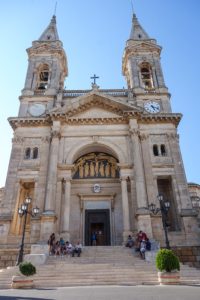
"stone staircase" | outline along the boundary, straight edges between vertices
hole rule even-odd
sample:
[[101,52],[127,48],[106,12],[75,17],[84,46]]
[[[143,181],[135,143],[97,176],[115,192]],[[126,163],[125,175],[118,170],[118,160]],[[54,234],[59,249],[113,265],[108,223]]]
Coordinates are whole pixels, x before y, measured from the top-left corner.
[[[112,246],[84,247],[84,249],[81,257],[59,257],[49,256],[45,265],[41,265],[37,267],[37,273],[34,277],[34,283],[36,288],[62,287],[71,286],[110,285],[156,285],[158,284],[156,268],[153,263],[146,262],[140,259],[138,253],[134,253],[131,249],[119,246],[112,247]],[[183,284],[200,284],[200,271],[189,267],[181,265],[181,280]],[[18,271],[18,267],[14,267],[3,270],[0,270],[0,289],[10,288],[12,275],[15,275]]]

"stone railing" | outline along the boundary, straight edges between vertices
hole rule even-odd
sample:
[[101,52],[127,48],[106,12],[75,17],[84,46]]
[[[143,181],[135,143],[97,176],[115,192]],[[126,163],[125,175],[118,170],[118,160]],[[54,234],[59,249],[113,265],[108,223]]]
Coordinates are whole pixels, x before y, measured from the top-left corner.
[[[99,93],[110,95],[114,97],[127,97],[128,95],[128,90],[126,89],[99,89],[98,92]],[[63,94],[64,99],[65,97],[69,98],[78,97],[88,93],[92,91],[93,90],[65,90],[64,89]]]

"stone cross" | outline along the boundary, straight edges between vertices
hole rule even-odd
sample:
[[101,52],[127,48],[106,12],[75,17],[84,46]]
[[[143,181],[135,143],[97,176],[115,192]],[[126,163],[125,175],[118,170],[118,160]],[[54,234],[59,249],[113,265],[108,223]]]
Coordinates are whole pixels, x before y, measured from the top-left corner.
[[96,79],[100,78],[94,74],[94,76],[89,78],[93,79],[94,79],[94,80],[93,84],[96,85]]

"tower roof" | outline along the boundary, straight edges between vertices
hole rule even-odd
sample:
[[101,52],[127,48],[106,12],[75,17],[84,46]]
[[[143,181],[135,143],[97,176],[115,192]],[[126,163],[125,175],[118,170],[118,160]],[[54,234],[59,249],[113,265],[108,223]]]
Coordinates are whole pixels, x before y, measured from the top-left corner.
[[59,38],[56,25],[56,17],[54,14],[50,22],[50,23],[43,33],[42,34],[39,39],[39,41],[52,41],[59,40]]
[[131,40],[143,40],[150,39],[150,38],[143,28],[140,24],[135,14],[133,14],[132,23],[132,27],[130,37]]

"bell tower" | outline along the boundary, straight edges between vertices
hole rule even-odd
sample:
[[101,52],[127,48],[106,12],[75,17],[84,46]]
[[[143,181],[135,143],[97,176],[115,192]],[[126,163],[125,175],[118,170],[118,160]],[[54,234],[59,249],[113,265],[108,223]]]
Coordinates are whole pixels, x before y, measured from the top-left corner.
[[48,109],[56,105],[57,100],[52,101],[53,98],[63,89],[65,77],[68,75],[67,60],[65,52],[62,43],[59,39],[56,24],[56,18],[57,17],[53,16],[48,27],[44,31],[38,40],[32,42],[32,47],[27,49],[28,57],[29,59],[28,64],[28,68],[25,83],[24,89],[22,91],[20,110],[20,116],[25,116],[28,109],[27,104],[33,103],[34,101],[38,103],[38,97],[40,97],[40,101],[46,97],[46,104]]
[[161,112],[171,112],[170,100],[170,96],[167,88],[165,85],[164,78],[160,61],[160,56],[162,48],[158,45],[155,39],[150,38],[143,28],[140,24],[135,14],[134,13],[132,20],[132,24],[131,33],[126,45],[123,56],[122,67],[122,72],[126,79],[128,87],[132,91],[136,98],[136,104],[141,107],[145,106],[145,102],[152,100],[156,100],[159,106]]

